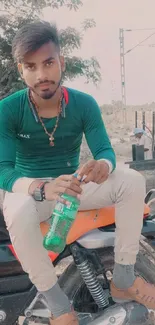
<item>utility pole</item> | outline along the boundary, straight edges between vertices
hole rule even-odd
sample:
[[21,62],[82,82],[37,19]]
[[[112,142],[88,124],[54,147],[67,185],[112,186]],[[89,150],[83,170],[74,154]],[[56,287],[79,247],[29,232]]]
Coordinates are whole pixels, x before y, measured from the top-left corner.
[[121,27],[119,31],[120,45],[120,62],[121,78],[121,85],[122,101],[123,117],[124,122],[126,122],[126,90],[125,73],[125,62],[124,45],[124,31]]
[[125,74],[125,63],[124,46],[124,31],[121,27],[119,31],[120,45],[120,62],[121,78],[121,84],[122,100],[122,105],[123,107],[121,108],[126,108],[126,91]]

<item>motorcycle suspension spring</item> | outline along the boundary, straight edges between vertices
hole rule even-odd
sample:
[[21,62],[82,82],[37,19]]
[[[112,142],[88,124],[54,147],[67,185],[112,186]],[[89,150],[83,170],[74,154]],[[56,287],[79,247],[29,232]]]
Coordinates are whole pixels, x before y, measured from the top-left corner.
[[79,270],[84,281],[94,300],[98,306],[99,308],[103,308],[107,306],[109,303],[107,294],[104,290],[99,282],[95,273],[89,263],[87,259],[80,264],[76,266]]

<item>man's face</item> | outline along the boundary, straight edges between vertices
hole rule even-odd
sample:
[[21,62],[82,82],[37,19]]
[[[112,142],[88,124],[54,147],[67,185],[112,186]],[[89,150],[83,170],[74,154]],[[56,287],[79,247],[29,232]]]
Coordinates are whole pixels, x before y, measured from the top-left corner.
[[134,136],[139,139],[142,137],[143,133],[139,133]]
[[36,51],[28,54],[24,57],[24,61],[18,65],[19,70],[27,86],[35,93],[40,97],[44,99],[50,99],[55,93],[61,81],[62,73],[65,69],[63,56],[61,57],[57,48],[54,43],[50,42],[45,44]]

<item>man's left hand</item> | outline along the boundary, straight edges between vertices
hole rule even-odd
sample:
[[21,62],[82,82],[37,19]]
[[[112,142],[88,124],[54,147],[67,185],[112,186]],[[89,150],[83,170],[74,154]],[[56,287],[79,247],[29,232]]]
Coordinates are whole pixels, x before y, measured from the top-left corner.
[[90,160],[85,164],[77,171],[79,180],[83,178],[84,176],[84,183],[94,182],[98,184],[100,184],[107,180],[109,175],[109,166],[106,161],[102,160],[97,160],[99,161],[94,160]]

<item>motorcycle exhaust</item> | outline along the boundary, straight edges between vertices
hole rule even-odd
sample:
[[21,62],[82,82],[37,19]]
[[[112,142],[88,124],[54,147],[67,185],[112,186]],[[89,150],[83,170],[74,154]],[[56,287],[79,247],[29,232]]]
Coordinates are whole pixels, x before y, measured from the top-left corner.
[[148,323],[149,318],[149,314],[150,314],[146,307],[145,307],[134,302],[131,302],[126,304],[120,305],[115,305],[111,307],[106,310],[104,310],[103,315],[91,322],[90,325],[139,325],[137,324],[145,325],[149,324],[150,325],[155,325],[154,321]]

